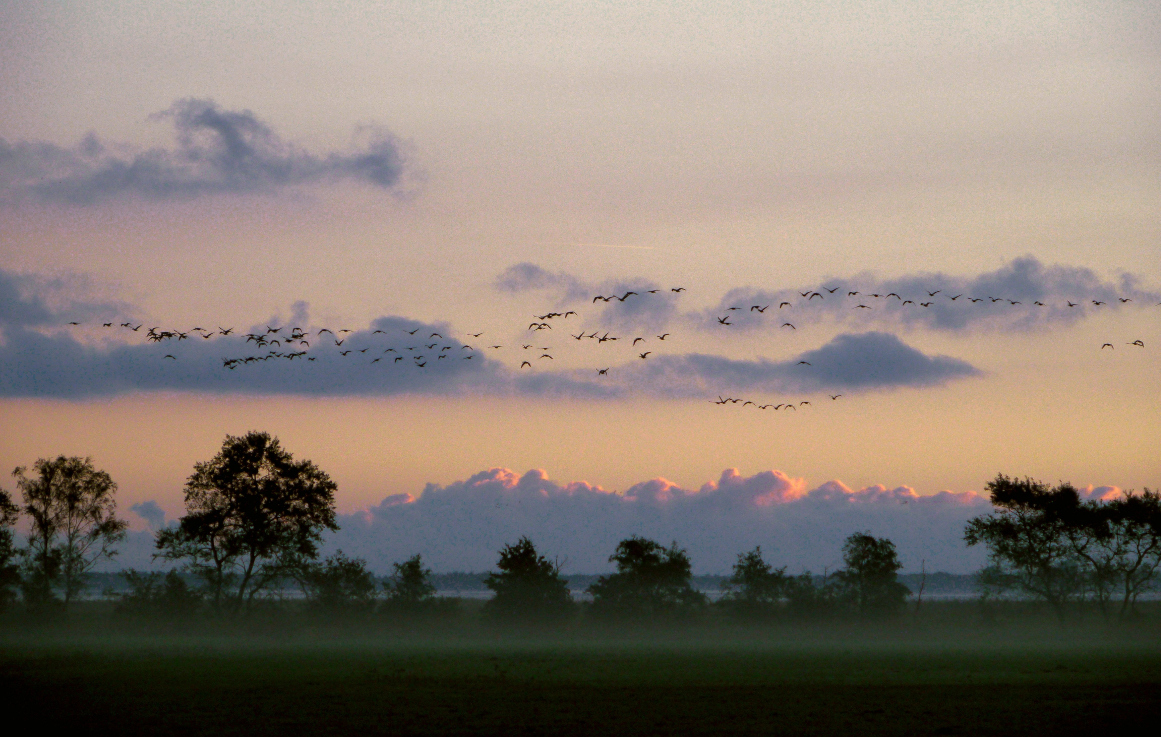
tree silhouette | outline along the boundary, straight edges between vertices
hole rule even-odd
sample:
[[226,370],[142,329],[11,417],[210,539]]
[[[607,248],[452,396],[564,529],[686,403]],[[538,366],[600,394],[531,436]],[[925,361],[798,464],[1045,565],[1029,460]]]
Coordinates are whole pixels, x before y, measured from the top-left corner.
[[744,618],[758,618],[767,617],[774,613],[783,597],[787,595],[791,579],[785,575],[785,567],[775,569],[763,559],[760,547],[756,547],[753,551],[738,554],[738,559],[733,568],[733,573],[726,583],[727,592],[721,602],[738,615]]
[[522,536],[516,544],[504,546],[499,553],[498,572],[489,574],[484,583],[495,595],[485,603],[483,612],[486,617],[495,620],[534,622],[548,622],[559,621],[573,612],[574,604],[565,579],[560,578],[559,565],[538,554],[530,539]]
[[6,490],[0,488],[0,612],[15,599],[16,589],[20,582],[19,568],[16,562],[17,553],[14,542],[13,527],[18,515],[18,508]]
[[224,605],[236,609],[249,606],[256,595],[280,577],[299,574],[317,558],[317,549],[323,530],[336,530],[334,499],[336,484],[311,461],[296,461],[269,433],[251,432],[242,437],[227,436],[219,453],[210,461],[197,463],[185,486],[186,513],[175,526],[157,532],[157,558],[182,561],[205,580],[215,609]]
[[331,613],[344,613],[348,614],[368,611],[374,606],[376,590],[374,576],[368,571],[364,560],[349,558],[340,550],[320,563],[311,563],[301,567],[297,575],[311,608]]
[[53,589],[58,583],[63,587],[65,607],[84,588],[87,575],[99,560],[112,558],[116,553],[114,544],[124,539],[127,523],[116,517],[115,484],[107,472],[96,470],[90,458],[62,456],[52,459],[38,459],[33,467],[35,475],[29,477],[27,467],[18,467],[13,472],[24,501],[23,510],[31,522],[27,548],[24,552],[24,585],[26,601],[35,605],[47,604],[55,599]]
[[417,554],[404,562],[393,564],[394,572],[389,582],[383,584],[389,602],[394,608],[405,609],[418,609],[433,598],[436,590],[430,581],[431,570],[423,567],[421,556]]
[[898,560],[894,544],[887,538],[877,538],[865,533],[855,533],[847,538],[843,547],[843,558],[846,568],[835,573],[836,578],[858,612],[865,616],[879,616],[897,613],[901,610],[909,591],[906,586],[897,581],[897,572],[902,566]]
[[692,587],[691,564],[687,552],[673,543],[667,548],[652,540],[634,536],[620,542],[609,560],[617,564],[617,572],[600,578],[587,589],[593,597],[593,615],[600,617],[635,618],[671,617],[698,609],[707,603],[706,597]]
[[981,583],[988,588],[1012,589],[1044,599],[1060,619],[1064,619],[1066,604],[1083,593],[1084,572],[1070,533],[1082,525],[1079,494],[1070,484],[1051,487],[1031,479],[1017,480],[1000,474],[986,485],[996,512],[972,518],[965,529],[964,538],[969,546],[985,544],[991,565],[981,573]]
[[1076,555],[1087,564],[1087,582],[1102,612],[1108,616],[1112,597],[1120,596],[1119,614],[1123,617],[1134,607],[1138,596],[1153,584],[1161,561],[1161,495],[1146,488],[1141,495],[1128,494],[1123,497],[1104,502],[1094,500],[1082,502],[1074,509],[1067,509],[1063,515],[1065,536]]

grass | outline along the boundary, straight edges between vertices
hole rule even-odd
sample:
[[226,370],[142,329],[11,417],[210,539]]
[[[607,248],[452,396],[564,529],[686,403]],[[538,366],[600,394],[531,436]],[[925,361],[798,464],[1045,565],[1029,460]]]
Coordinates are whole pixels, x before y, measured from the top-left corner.
[[646,633],[575,630],[555,637],[508,637],[465,625],[412,636],[399,631],[307,627],[256,634],[198,631],[144,634],[93,624],[18,632],[9,628],[0,640],[0,694],[44,727],[127,734],[599,734],[1090,734],[1135,729],[1145,732],[1161,718],[1161,642],[1154,627],[1043,626],[1039,621],[1003,627],[969,626],[946,615],[934,625],[777,627],[755,630],[693,629]]

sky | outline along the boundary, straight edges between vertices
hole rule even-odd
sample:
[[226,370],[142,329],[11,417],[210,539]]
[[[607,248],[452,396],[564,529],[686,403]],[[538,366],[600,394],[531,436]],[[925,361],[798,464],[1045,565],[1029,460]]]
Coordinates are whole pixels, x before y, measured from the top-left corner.
[[0,14],[0,465],[9,469],[60,454],[90,456],[118,482],[121,510],[139,535],[181,516],[184,479],[230,435],[263,429],[334,477],[344,529],[332,542],[383,568],[418,551],[439,570],[483,569],[499,546],[523,534],[580,572],[600,572],[620,535],[645,534],[688,545],[696,572],[724,572],[741,550],[761,544],[772,563],[818,570],[835,562],[845,536],[860,530],[897,538],[904,567],[970,572],[983,560],[959,541],[963,520],[987,510],[984,485],[998,473],[1073,483],[1098,496],[1161,486],[1160,140],[1161,13],[1153,3],[891,1],[828,3],[467,3],[349,2],[319,7],[258,2],[6,3]]

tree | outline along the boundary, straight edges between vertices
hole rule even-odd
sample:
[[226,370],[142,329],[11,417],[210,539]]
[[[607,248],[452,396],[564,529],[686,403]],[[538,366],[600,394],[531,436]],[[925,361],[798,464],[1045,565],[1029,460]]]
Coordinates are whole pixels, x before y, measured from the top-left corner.
[[394,572],[390,581],[383,584],[387,599],[392,608],[405,609],[418,609],[434,598],[436,589],[430,582],[431,570],[423,567],[421,556],[417,554],[404,562],[393,564]]
[[84,588],[87,575],[98,562],[116,556],[115,544],[124,539],[127,522],[116,517],[115,484],[108,473],[95,469],[90,458],[62,456],[52,459],[38,459],[33,467],[34,475],[29,477],[27,467],[18,467],[13,472],[24,501],[23,510],[31,522],[27,548],[24,552],[24,584],[26,600],[35,605],[48,603],[55,599],[53,588],[59,584],[63,587],[65,607]]
[[1081,558],[1076,551],[1077,540],[1070,540],[1069,534],[1078,524],[1079,494],[1070,484],[1063,484],[1052,488],[1031,479],[1017,480],[1000,474],[986,486],[996,511],[971,519],[965,529],[964,540],[970,546],[981,544],[987,545],[990,567],[980,580],[991,588],[1009,588],[1046,600],[1060,620],[1064,618],[1067,603],[1081,595],[1085,579]]
[[0,488],[0,612],[15,599],[15,592],[21,580],[17,561],[17,552],[14,542],[13,527],[18,515],[18,508],[7,491]]
[[748,618],[759,618],[772,615],[782,599],[786,596],[791,580],[785,573],[785,567],[775,569],[763,559],[760,546],[747,553],[739,554],[731,576],[726,583],[727,593],[722,597],[722,602],[740,616]]
[[1140,594],[1151,586],[1161,565],[1161,494],[1146,488],[1141,495],[1130,494],[1107,502],[1091,501],[1081,503],[1066,519],[1066,535],[1074,551],[1089,567],[1089,584],[1103,613],[1107,614],[1112,597],[1120,596],[1119,614],[1122,618],[1133,609]]
[[197,463],[185,486],[186,513],[177,525],[157,532],[157,557],[183,562],[206,582],[215,609],[225,606],[236,610],[251,605],[256,595],[278,579],[299,573],[316,560],[323,530],[336,530],[334,495],[336,484],[311,461],[296,461],[269,433],[251,432],[241,437],[227,436],[220,452],[210,461]]
[[902,608],[909,591],[906,586],[897,581],[897,572],[902,566],[898,560],[894,544],[887,538],[876,538],[866,533],[855,533],[847,538],[843,547],[843,558],[846,568],[835,573],[843,592],[862,616],[880,616],[898,613]]
[[559,565],[538,554],[531,540],[522,536],[516,544],[503,546],[499,554],[498,573],[490,573],[484,581],[486,587],[493,591],[495,595],[484,605],[484,615],[492,619],[544,623],[561,620],[573,612],[574,604],[565,579],[561,579]]
[[298,573],[298,577],[309,604],[314,609],[334,613],[353,613],[369,611],[374,605],[376,590],[374,577],[367,569],[365,560],[349,558],[340,550],[320,563],[307,564]]
[[593,615],[633,618],[670,617],[699,609],[707,603],[706,597],[692,587],[691,564],[687,552],[674,542],[667,548],[652,540],[634,536],[620,542],[609,560],[617,565],[617,573],[602,577],[587,589],[593,597]]

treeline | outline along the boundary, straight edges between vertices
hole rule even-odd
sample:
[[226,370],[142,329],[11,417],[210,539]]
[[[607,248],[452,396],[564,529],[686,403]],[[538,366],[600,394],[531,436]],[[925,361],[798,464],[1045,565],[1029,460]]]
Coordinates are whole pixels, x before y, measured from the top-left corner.
[[[331,615],[381,612],[430,616],[455,611],[457,601],[437,596],[432,574],[418,555],[396,564],[388,581],[377,580],[363,561],[340,552],[323,559],[318,550],[325,532],[337,530],[333,480],[312,462],[294,459],[270,434],[253,432],[241,437],[227,436],[217,456],[196,464],[184,488],[185,513],[176,524],[156,532],[156,558],[176,566],[169,574],[124,571],[127,590],[115,596],[119,614],[163,617],[240,615],[275,606],[287,587],[299,588],[307,610]],[[1109,501],[1085,501],[1071,484],[1054,486],[999,475],[987,485],[995,511],[970,520],[963,536],[968,545],[985,544],[991,564],[975,577],[982,601],[1013,595],[1045,601],[1062,620],[1082,602],[1093,602],[1105,616],[1133,614],[1140,596],[1155,585],[1161,560],[1161,496],[1150,490]],[[823,575],[790,575],[765,560],[760,548],[739,553],[731,575],[721,580],[722,597],[713,604],[695,584],[688,553],[675,542],[669,545],[637,536],[622,540],[608,558],[616,571],[588,581],[584,616],[597,620],[667,621],[688,618],[711,607],[741,620],[842,617],[883,619],[899,615],[912,591],[899,580],[900,565],[893,542],[861,531],[845,539],[842,569]],[[128,525],[116,515],[115,482],[86,458],[60,456],[14,470],[21,505],[0,489],[0,604],[7,606],[18,600],[32,613],[64,612],[88,583],[95,565],[113,558]],[[480,610],[487,621],[554,623],[574,617],[578,607],[559,568],[525,537],[498,550],[497,570],[483,577],[482,585],[493,594]],[[17,548],[12,526],[22,514],[30,528],[26,544]],[[462,573],[465,590],[478,579]]]

